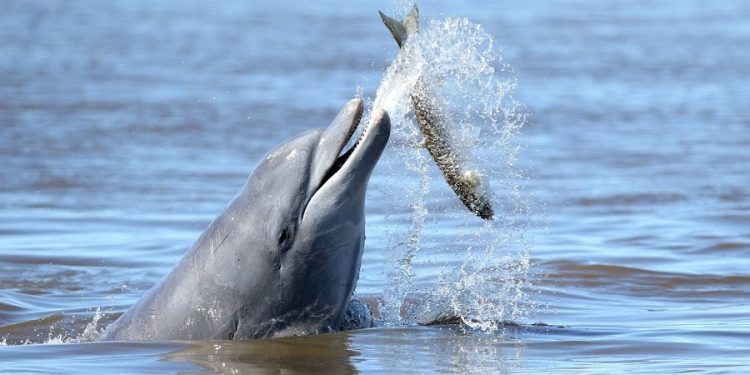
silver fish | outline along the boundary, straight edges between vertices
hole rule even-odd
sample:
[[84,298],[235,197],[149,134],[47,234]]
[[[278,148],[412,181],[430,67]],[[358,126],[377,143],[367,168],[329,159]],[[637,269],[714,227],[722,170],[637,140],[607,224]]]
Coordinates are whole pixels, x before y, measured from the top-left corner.
[[[479,173],[472,170],[462,171],[458,163],[457,154],[449,142],[449,135],[445,117],[441,114],[439,101],[427,85],[423,77],[418,77],[410,95],[414,106],[417,122],[424,137],[424,144],[439,168],[448,184],[466,207],[482,219],[491,220],[494,214],[492,209],[486,184]],[[409,37],[417,33],[418,27],[418,11],[416,4],[403,21],[399,21],[379,12],[384,24],[390,31],[400,48],[404,45]]]

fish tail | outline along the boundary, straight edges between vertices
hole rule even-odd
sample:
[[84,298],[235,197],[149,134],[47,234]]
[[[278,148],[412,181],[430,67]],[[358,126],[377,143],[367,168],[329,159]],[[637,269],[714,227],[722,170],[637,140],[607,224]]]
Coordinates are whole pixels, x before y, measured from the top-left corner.
[[401,48],[408,38],[410,36],[416,33],[418,28],[419,14],[416,4],[414,6],[407,16],[402,21],[386,16],[381,10],[379,13],[384,23],[389,30],[399,46]]

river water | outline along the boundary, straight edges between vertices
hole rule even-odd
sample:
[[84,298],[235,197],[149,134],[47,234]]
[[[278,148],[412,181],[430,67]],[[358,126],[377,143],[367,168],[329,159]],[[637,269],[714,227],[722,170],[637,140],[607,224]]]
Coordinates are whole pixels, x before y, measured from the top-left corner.
[[[245,373],[250,372],[334,373],[373,372],[537,373],[542,371],[592,373],[746,372],[750,370],[750,111],[750,5],[743,1],[669,1],[605,2],[588,0],[515,2],[420,2],[423,23],[464,16],[493,39],[494,72],[487,79],[504,85],[488,103],[501,103],[504,118],[470,138],[483,146],[472,149],[476,166],[487,172],[496,197],[497,218],[489,225],[464,209],[425,152],[412,144],[407,123],[400,124],[371,180],[367,201],[367,239],[357,294],[382,306],[378,328],[306,337],[246,342],[95,342],[98,333],[166,274],[212,218],[226,205],[264,154],[285,139],[307,129],[326,126],[346,100],[360,94],[370,103],[398,49],[376,12],[403,13],[405,6],[388,2],[244,2],[4,1],[0,12],[0,368],[2,372],[126,373],[173,372]],[[462,317],[468,325],[420,326],[417,322],[436,315]]]

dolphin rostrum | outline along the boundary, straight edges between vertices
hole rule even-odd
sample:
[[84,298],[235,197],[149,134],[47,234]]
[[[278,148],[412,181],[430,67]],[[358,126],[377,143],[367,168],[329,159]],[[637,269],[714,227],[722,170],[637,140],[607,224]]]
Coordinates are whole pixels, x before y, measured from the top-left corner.
[[362,118],[362,101],[356,98],[348,103],[327,129],[311,130],[295,137],[272,150],[259,164],[238,194],[201,235],[180,261],[162,281],[102,333],[101,340],[174,340],[245,339],[292,336],[339,330],[359,274],[365,235],[364,201],[369,177],[389,139],[391,122],[384,110],[375,113],[355,145],[346,152],[341,153]]
[[[410,96],[415,110],[416,119],[424,138],[424,145],[443,174],[446,181],[464,205],[472,212],[484,219],[491,220],[494,214],[491,206],[488,187],[486,182],[479,173],[473,170],[467,170],[463,171],[458,162],[458,155],[450,143],[449,131],[447,121],[440,110],[440,102],[426,83],[424,77],[420,76],[416,80]],[[403,21],[399,21],[379,12],[384,24],[390,31],[399,46],[403,47],[410,37],[418,32],[418,10],[416,4]]]

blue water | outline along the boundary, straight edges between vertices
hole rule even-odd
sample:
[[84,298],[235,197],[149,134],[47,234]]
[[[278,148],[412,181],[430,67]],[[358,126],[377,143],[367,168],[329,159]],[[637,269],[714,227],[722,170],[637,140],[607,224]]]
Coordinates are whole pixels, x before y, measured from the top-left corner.
[[[436,286],[456,290],[457,312],[475,312],[477,298],[510,303],[506,309],[483,309],[511,321],[495,331],[455,327],[421,327],[408,320],[369,330],[260,342],[130,343],[92,343],[97,331],[134,303],[170,269],[207,224],[229,201],[267,150],[298,132],[327,125],[343,103],[359,93],[371,99],[397,49],[376,12],[399,13],[406,7],[386,1],[252,4],[243,2],[4,1],[0,15],[0,343],[1,372],[100,372],[105,368],[125,373],[199,371],[216,373],[289,370],[306,373],[397,372],[513,373],[561,372],[602,373],[745,372],[750,370],[750,203],[750,27],[750,6],[742,1],[671,1],[603,2],[587,0],[486,3],[478,1],[420,2],[422,18],[467,17],[495,38],[495,49],[510,68],[502,77],[518,84],[511,94],[527,115],[522,132],[512,139],[520,148],[514,167],[517,175],[493,176],[494,189],[518,188],[517,202],[497,202],[506,209],[490,241],[486,225],[466,211],[430,164],[428,196],[406,188],[420,185],[423,175],[399,170],[396,143],[372,176],[367,203],[367,240],[357,294],[379,299],[394,287],[392,258],[401,237],[413,229],[415,212],[405,201],[420,198],[428,212],[406,293],[419,304]],[[462,267],[499,238],[510,245],[491,254],[511,264],[529,258],[529,267],[510,275],[491,268],[477,286],[462,277]],[[498,150],[477,150],[483,163]],[[407,195],[391,195],[391,186],[405,186]]]

